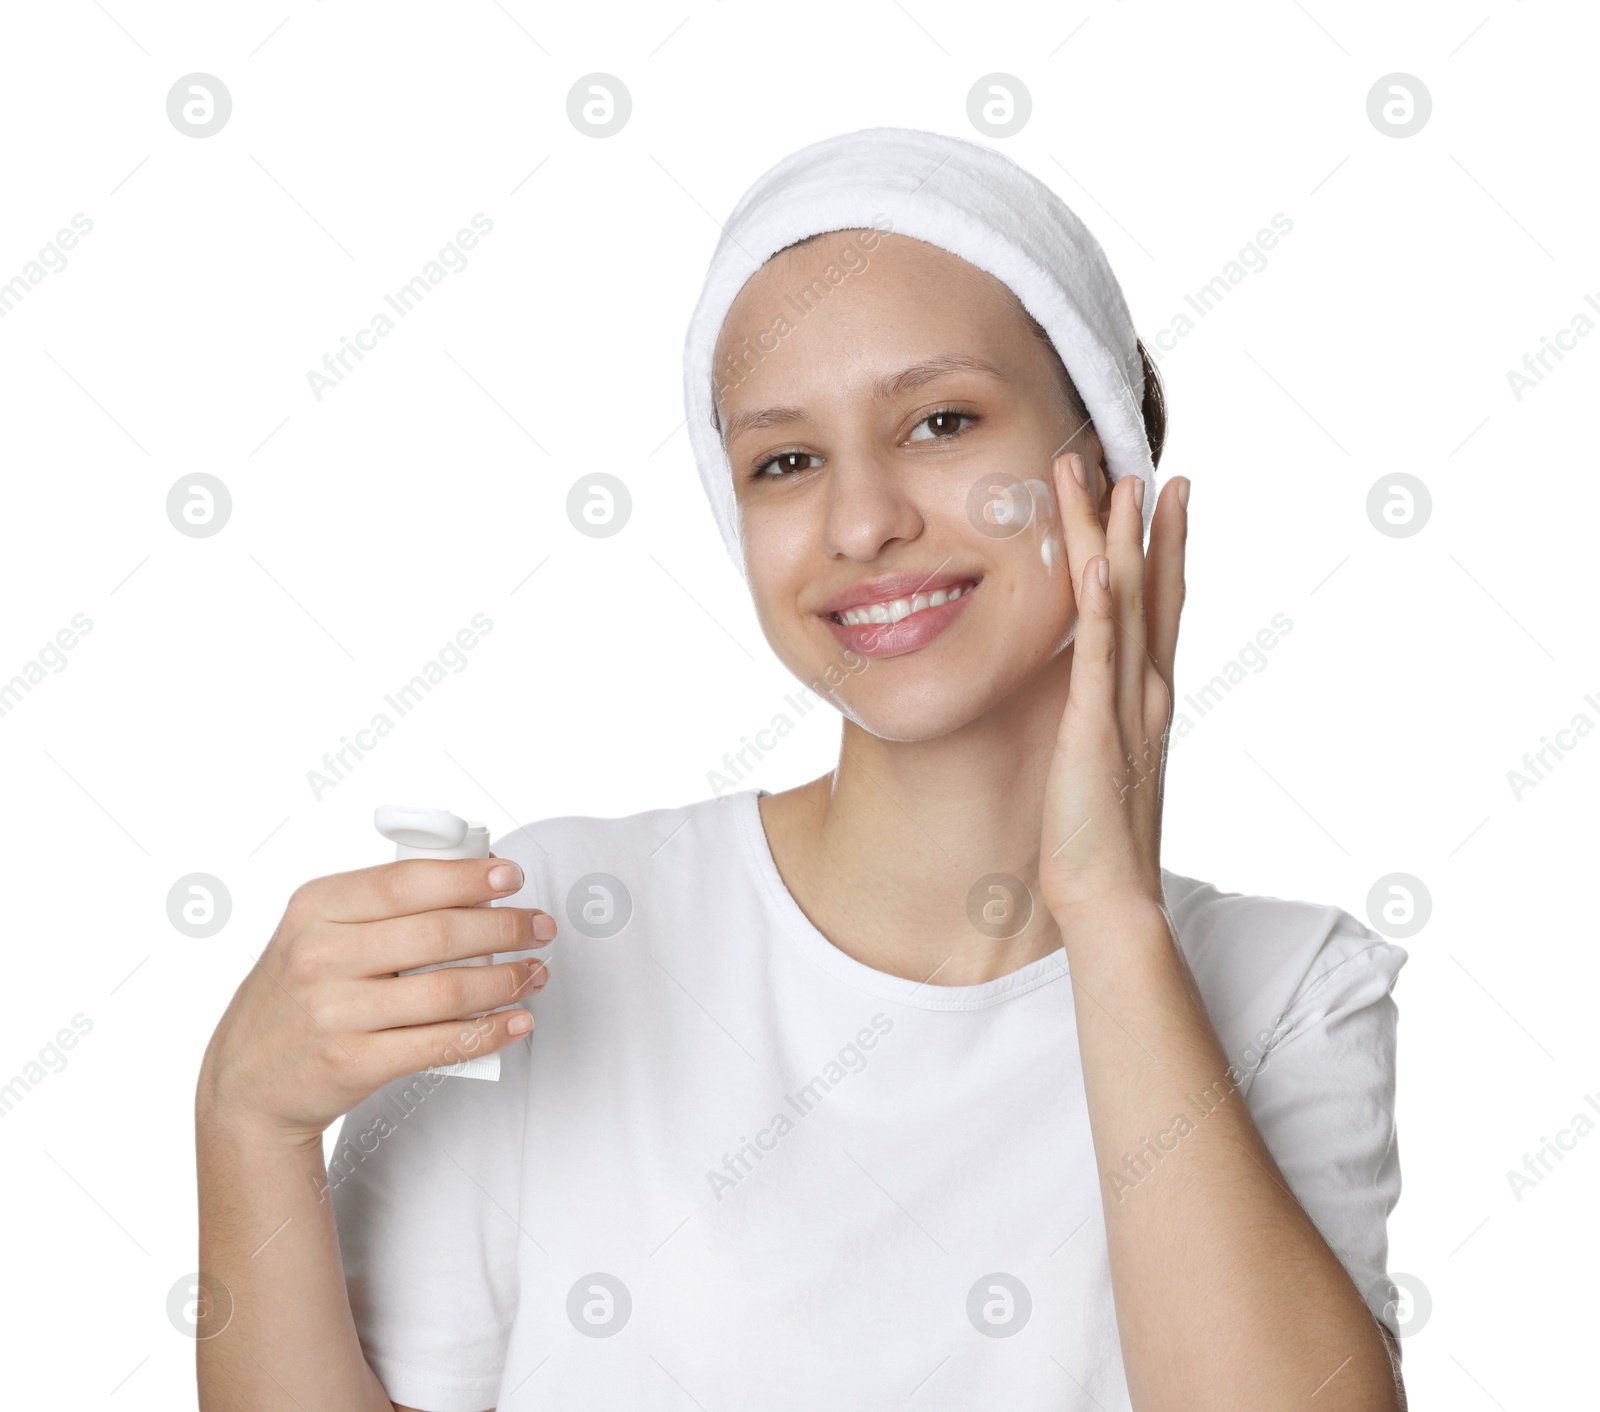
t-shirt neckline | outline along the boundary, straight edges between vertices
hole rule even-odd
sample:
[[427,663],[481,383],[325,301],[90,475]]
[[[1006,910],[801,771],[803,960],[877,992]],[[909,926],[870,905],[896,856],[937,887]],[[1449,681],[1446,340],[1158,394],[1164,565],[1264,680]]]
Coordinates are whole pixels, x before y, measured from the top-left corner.
[[754,786],[722,799],[732,803],[752,874],[768,896],[782,935],[812,962],[853,988],[914,1008],[941,1011],[961,1011],[985,1008],[1013,999],[1068,975],[1068,964],[1064,947],[1001,977],[973,985],[947,986],[895,976],[866,965],[839,949],[816,928],[790,892],[777,867],[759,811],[759,796],[769,791]]

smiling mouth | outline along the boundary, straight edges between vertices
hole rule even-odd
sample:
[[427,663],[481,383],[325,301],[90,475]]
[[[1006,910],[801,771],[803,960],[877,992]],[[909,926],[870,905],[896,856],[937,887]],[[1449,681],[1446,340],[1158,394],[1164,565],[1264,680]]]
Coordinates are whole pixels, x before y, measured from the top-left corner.
[[828,615],[832,622],[845,626],[892,625],[926,610],[966,596],[977,586],[978,580],[974,579],[929,592],[919,592],[911,596],[857,606]]

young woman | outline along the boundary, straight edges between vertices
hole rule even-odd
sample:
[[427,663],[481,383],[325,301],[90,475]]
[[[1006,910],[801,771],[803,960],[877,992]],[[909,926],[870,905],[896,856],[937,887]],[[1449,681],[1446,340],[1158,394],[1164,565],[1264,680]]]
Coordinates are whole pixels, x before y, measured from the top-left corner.
[[[553,818],[507,833],[487,861],[412,860],[321,878],[301,887],[207,1049],[197,1096],[202,1262],[211,1286],[199,1346],[202,1408],[223,1409],[874,1408],[1158,1409],[1401,1408],[1384,1224],[1400,1187],[1393,1132],[1394,978],[1406,955],[1337,908],[1228,894],[1162,867],[1160,819],[1187,534],[1188,478],[1153,491],[1164,426],[1160,391],[1098,245],[1048,189],[990,150],[929,134],[880,129],[819,143],[764,176],[730,218],[689,337],[686,376],[696,459],[773,651],[845,717],[837,768],[781,794],[753,789],[622,819]],[[497,1083],[420,1071],[491,1050],[503,1058]],[[398,976],[413,966],[489,953],[495,964]],[[542,956],[560,921],[562,956],[550,986]],[[320,1135],[347,1113],[331,1165]]]

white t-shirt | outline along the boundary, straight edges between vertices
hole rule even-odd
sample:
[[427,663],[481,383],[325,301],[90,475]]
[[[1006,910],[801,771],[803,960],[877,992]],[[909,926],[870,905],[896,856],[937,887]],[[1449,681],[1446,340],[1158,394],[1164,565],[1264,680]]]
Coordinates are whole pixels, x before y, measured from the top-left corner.
[[[958,1412],[1000,1404],[1015,1412],[1128,1408],[1065,950],[982,985],[942,986],[893,977],[848,957],[813,927],[780,879],[751,791],[618,819],[567,817],[534,823],[495,840],[493,851],[523,866],[527,885],[509,903],[544,907],[561,922],[533,1035],[503,1051],[500,1081],[416,1076],[389,1084],[347,1116],[328,1173],[355,1319],[367,1356],[393,1401],[434,1412],[615,1409],[804,1410],[889,1406]],[[1292,1189],[1377,1315],[1385,1318],[1386,1220],[1401,1185],[1392,1116],[1397,1012],[1389,992],[1407,954],[1336,907],[1233,894],[1166,872],[1165,893],[1180,939],[1252,1115]],[[1183,1131],[1175,1124],[1122,1178],[1158,1180]]]

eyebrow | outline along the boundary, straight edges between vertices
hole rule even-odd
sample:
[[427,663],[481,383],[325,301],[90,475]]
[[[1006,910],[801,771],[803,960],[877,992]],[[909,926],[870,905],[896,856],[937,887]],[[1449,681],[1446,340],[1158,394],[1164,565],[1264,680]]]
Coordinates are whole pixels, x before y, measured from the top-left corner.
[[[1002,380],[1009,380],[1009,374],[986,360],[965,354],[945,354],[924,360],[875,380],[870,391],[875,402],[896,401],[900,397],[952,372],[974,372]],[[723,432],[724,443],[728,444],[744,433],[809,420],[808,415],[802,407],[780,406],[735,413],[729,417]]]

